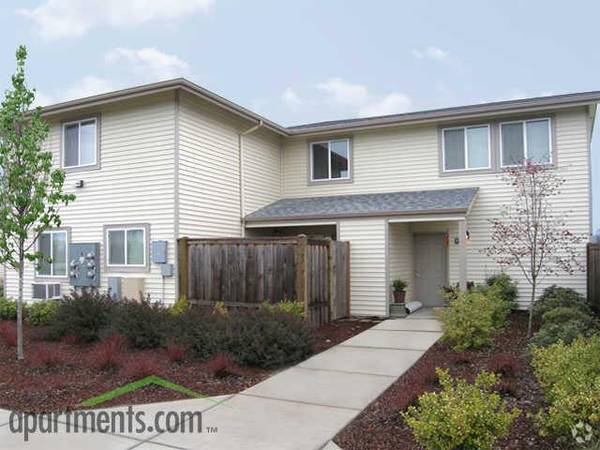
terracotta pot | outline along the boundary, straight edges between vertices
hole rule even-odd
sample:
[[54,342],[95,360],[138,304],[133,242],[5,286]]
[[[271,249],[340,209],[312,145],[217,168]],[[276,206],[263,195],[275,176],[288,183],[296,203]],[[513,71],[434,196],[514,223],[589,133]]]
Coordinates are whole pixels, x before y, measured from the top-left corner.
[[405,301],[406,291],[402,290],[404,291],[395,291],[393,292],[394,302],[397,303],[404,303]]

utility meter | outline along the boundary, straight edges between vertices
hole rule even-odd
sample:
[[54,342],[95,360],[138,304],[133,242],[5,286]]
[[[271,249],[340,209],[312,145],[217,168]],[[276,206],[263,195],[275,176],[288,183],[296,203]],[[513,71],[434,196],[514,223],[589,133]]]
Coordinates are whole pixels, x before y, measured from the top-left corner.
[[74,243],[69,246],[69,253],[70,257],[69,270],[70,284],[75,287],[98,287],[100,283],[99,250],[99,243]]

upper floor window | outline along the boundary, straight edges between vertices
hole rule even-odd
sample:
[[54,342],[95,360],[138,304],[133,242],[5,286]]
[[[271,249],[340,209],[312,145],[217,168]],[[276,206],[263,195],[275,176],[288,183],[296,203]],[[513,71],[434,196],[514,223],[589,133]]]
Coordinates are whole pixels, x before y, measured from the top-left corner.
[[318,142],[314,142],[310,144],[311,169],[311,181],[339,180],[350,179],[350,139],[340,139]]
[[64,123],[62,128],[63,138],[63,159],[62,163],[64,168],[75,168],[93,166],[97,164],[97,126],[98,122],[96,118],[86,119]]
[[38,243],[38,249],[44,257],[40,263],[37,272],[37,276],[52,277],[63,277],[67,276],[67,230],[53,230],[44,232],[40,235]]
[[146,250],[147,246],[146,239],[146,229],[142,227],[112,227],[107,230],[106,238],[108,251],[107,260],[107,266],[118,266],[141,267],[146,266]]
[[500,124],[501,144],[501,159],[503,167],[522,164],[526,160],[530,160],[537,163],[552,163],[551,144],[551,132],[550,119],[544,118],[542,119],[537,119],[507,122]]
[[478,125],[476,126],[471,126],[448,128],[443,130],[442,145],[443,151],[444,171],[456,171],[465,170],[486,169],[490,168],[490,129],[489,125]]

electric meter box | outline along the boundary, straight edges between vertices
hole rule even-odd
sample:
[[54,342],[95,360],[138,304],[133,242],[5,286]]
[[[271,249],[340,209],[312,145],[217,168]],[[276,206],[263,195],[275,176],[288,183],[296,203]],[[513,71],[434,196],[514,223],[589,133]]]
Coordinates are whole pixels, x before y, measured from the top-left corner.
[[70,284],[75,287],[98,287],[100,283],[100,264],[99,251],[100,247],[99,243],[74,243],[69,245],[69,272]]
[[168,242],[164,240],[158,240],[156,241],[152,241],[152,263],[157,264],[163,264],[167,263],[167,246]]

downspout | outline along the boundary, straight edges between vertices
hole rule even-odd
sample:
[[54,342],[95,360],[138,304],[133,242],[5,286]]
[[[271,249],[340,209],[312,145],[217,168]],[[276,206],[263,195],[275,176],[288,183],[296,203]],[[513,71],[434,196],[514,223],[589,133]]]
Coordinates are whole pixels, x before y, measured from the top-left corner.
[[240,209],[241,233],[241,237],[245,237],[245,188],[244,165],[243,140],[244,136],[251,134],[264,126],[263,120],[259,120],[258,124],[246,130],[239,133],[238,138],[238,142],[239,150],[238,148],[239,166],[239,187]]

